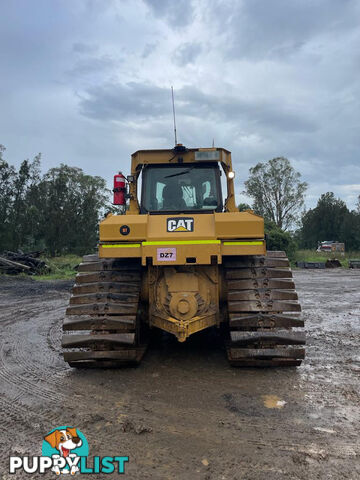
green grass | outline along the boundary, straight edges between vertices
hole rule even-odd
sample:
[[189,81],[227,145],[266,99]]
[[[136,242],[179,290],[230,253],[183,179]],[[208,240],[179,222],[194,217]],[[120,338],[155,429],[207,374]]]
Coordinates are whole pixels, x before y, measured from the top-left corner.
[[344,268],[348,268],[348,259],[360,259],[360,252],[353,251],[347,252],[343,255],[339,252],[330,253],[320,252],[319,253],[314,250],[298,250],[295,255],[294,267],[296,261],[315,262],[326,262],[326,260],[335,258],[339,260]]
[[43,280],[72,279],[75,277],[76,273],[75,267],[82,261],[82,257],[75,255],[69,254],[62,256],[56,257],[52,257],[42,256],[41,258],[50,268],[50,272],[42,275],[35,275],[31,277],[37,280]]

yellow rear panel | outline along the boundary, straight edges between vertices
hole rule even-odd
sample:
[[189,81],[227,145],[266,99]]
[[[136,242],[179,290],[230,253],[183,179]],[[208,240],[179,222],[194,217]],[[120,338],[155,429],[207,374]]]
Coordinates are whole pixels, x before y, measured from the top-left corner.
[[249,212],[229,212],[225,213],[176,215],[109,215],[100,225],[100,244],[99,249],[100,257],[142,257],[142,265],[146,265],[146,258],[151,259],[152,265],[182,265],[192,263],[206,265],[214,262],[221,263],[222,255],[257,255],[265,253],[263,218]]

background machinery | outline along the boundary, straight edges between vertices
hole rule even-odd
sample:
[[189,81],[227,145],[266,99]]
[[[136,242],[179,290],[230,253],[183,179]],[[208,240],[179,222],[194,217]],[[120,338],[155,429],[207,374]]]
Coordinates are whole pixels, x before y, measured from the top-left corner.
[[318,247],[316,251],[319,253],[322,252],[332,253],[337,252],[344,254],[345,250],[345,244],[343,243],[332,241],[323,241],[318,243]]
[[[233,366],[299,366],[304,356],[305,335],[297,328],[304,325],[298,314],[301,310],[288,261],[284,252],[266,252],[263,219],[251,211],[239,212],[235,205],[234,180],[230,152],[221,148],[189,149],[177,144],[174,149],[137,151],[132,155],[131,175],[127,177],[128,193],[124,195],[124,177],[115,179],[115,201],[124,205],[126,196],[131,200],[125,215],[108,215],[100,224],[100,237],[98,254],[85,256],[79,268],[63,328],[64,359],[73,367],[112,367],[139,363],[146,349],[150,328],[157,328],[175,335],[182,343],[192,334],[211,327],[221,328],[229,361]],[[227,189],[225,202],[222,198],[221,175],[225,175]],[[141,178],[141,193],[137,198]]]

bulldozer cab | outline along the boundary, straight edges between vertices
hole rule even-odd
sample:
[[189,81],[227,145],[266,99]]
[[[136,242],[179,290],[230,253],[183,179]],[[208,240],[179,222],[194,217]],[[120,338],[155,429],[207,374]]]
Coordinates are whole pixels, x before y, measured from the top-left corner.
[[[222,148],[190,149],[177,145],[174,149],[162,150],[142,150],[135,152],[132,156],[132,164],[129,188],[130,197],[129,214],[148,214],[203,213],[236,212],[234,189],[232,165],[230,152]],[[227,191],[223,200],[220,177],[224,171],[227,184]],[[141,177],[141,191],[138,193],[138,183]]]
[[140,213],[160,214],[173,213],[201,213],[220,212],[223,208],[219,165],[208,163],[207,164],[179,165],[150,165],[143,169],[141,194],[140,209]]

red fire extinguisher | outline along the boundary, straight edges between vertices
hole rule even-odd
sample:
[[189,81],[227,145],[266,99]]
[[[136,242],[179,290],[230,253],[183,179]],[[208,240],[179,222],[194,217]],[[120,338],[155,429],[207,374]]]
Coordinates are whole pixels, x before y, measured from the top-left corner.
[[117,173],[119,174],[114,175],[114,183],[113,194],[114,192],[113,203],[115,205],[124,205],[126,204],[126,200],[125,196],[126,192],[126,180],[124,176],[123,177],[122,172]]

